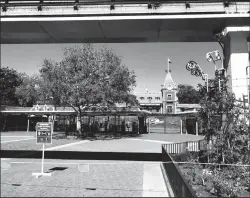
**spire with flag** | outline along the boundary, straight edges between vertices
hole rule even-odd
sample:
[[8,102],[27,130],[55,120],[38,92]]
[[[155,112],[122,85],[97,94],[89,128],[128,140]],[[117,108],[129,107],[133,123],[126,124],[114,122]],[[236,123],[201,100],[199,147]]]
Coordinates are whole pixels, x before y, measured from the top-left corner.
[[168,73],[172,72],[171,71],[169,68],[169,64],[173,63],[172,62],[168,57],[168,64],[167,65],[168,67],[166,71]]

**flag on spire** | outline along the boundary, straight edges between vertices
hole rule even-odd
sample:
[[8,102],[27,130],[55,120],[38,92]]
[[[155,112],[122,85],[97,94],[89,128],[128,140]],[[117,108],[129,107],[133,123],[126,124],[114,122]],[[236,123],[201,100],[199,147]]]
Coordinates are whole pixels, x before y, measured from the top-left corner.
[[171,71],[169,67],[169,64],[172,63],[170,59],[168,58],[167,70],[165,71],[168,73],[172,72]]

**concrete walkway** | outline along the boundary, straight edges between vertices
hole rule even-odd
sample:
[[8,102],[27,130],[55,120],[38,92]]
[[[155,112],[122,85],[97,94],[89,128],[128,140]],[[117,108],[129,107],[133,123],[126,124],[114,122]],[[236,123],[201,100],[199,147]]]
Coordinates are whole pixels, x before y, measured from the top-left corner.
[[160,164],[144,164],[143,184],[143,197],[169,197],[169,194],[166,186],[164,181],[162,173],[161,174]]

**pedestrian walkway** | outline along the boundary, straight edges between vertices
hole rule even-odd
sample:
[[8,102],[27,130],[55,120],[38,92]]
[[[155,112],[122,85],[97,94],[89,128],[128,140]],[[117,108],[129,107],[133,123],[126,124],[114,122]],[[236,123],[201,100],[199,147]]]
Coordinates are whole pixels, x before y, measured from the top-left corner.
[[[1,193],[3,197],[12,197],[16,196],[27,197],[46,197],[50,197],[54,196],[65,197],[71,196],[78,197],[94,197],[98,196],[103,197],[122,197],[126,196],[133,197],[169,197],[168,189],[165,185],[160,167],[160,163],[139,162],[109,161],[94,161],[72,160],[53,160],[45,159],[44,171],[52,172],[52,177],[44,177],[36,178],[31,174],[41,171],[41,160],[35,159],[10,159],[12,160],[4,161],[6,165],[7,162],[10,166],[1,167]],[[85,172],[80,172],[78,168],[80,162],[81,165],[89,164],[89,171]]]

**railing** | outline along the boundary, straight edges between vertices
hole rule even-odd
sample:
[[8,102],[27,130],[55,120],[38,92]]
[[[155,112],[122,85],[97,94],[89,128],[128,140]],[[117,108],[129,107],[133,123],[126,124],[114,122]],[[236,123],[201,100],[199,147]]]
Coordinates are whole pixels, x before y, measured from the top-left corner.
[[184,152],[188,150],[189,151],[193,152],[197,152],[201,150],[205,149],[207,144],[205,140],[200,140],[198,141],[192,141],[177,143],[164,144],[163,146],[166,151],[167,152],[173,154]]
[[173,161],[171,157],[167,152],[164,147],[163,145],[162,148],[162,171],[164,172],[163,175],[166,182],[168,180],[172,188],[175,197],[197,197],[195,192],[194,192],[192,188],[188,183],[182,174],[179,168]]
[[[178,3],[187,3],[187,1],[185,0],[150,0],[152,1],[146,0],[81,0],[77,1],[73,0],[54,1],[50,0],[43,0],[45,1],[35,0],[24,1],[12,0],[7,1],[5,0],[1,0],[0,3],[9,6],[36,6],[39,4],[46,6],[68,6],[77,4],[78,5],[111,5],[113,2],[115,5],[130,4],[148,4],[149,2],[152,4],[164,4],[169,3],[167,4]],[[223,0],[189,0],[188,3],[224,3],[227,1]],[[236,0],[228,0],[227,2],[230,4],[234,4]],[[249,0],[240,0],[236,2],[249,2]]]

